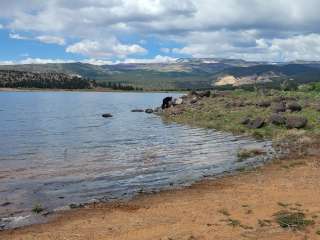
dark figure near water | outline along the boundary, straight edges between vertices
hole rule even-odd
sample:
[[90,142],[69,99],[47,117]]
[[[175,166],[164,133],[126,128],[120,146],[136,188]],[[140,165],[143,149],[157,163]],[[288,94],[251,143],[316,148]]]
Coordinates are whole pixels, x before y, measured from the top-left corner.
[[167,97],[163,99],[162,109],[165,109],[170,107],[172,103],[172,97]]

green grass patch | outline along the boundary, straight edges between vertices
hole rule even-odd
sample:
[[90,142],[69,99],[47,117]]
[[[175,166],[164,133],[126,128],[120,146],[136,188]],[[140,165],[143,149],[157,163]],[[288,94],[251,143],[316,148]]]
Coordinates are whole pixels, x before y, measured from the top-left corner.
[[306,217],[304,213],[302,212],[293,212],[285,211],[281,211],[275,214],[276,220],[277,223],[283,228],[287,228],[293,230],[303,230],[308,226],[315,224],[316,223],[312,220],[306,219]]
[[230,214],[227,209],[220,209],[218,212],[226,216],[230,216]]
[[228,221],[228,225],[234,227],[236,227],[241,226],[241,222],[238,220],[229,218]]
[[37,204],[33,207],[32,211],[33,213],[38,214],[39,214],[44,211],[44,209],[41,204]]
[[[222,131],[231,132],[235,134],[252,136],[259,139],[279,139],[288,137],[291,131],[284,126],[277,126],[267,122],[269,118],[273,113],[272,107],[262,107],[256,106],[256,103],[263,101],[269,101],[273,104],[275,97],[280,96],[287,98],[297,98],[299,103],[304,109],[300,112],[294,113],[286,112],[284,116],[294,115],[306,117],[308,120],[308,126],[304,129],[305,133],[313,135],[320,134],[319,112],[311,106],[320,102],[320,93],[291,91],[287,92],[275,91],[269,96],[261,96],[253,92],[236,90],[229,93],[223,97],[220,96],[207,98],[200,100],[201,104],[194,106],[187,106],[185,111],[181,114],[175,116],[171,115],[165,116],[166,119],[180,123],[200,127],[220,130]],[[265,126],[259,129],[250,129],[245,125],[241,124],[241,120],[248,117],[252,119],[260,117],[265,119],[267,123]],[[239,105],[240,102],[245,104],[242,106]]]
[[253,229],[253,227],[246,225],[243,224],[238,220],[230,218],[228,218],[227,221],[227,225],[233,227],[233,228],[238,227],[240,227],[244,229],[249,230]]

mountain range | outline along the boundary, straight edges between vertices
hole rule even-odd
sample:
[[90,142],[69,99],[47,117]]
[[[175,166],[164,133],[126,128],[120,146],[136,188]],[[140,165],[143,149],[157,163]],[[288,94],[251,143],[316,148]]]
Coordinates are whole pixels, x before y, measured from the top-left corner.
[[202,89],[225,86],[230,86],[237,87],[247,85],[257,84],[276,85],[286,81],[297,84],[320,81],[320,62],[312,61],[298,61],[282,63],[258,62],[235,59],[203,58],[184,58],[168,63],[138,63],[107,65],[95,65],[84,63],[62,63],[40,64],[12,65],[4,65],[0,66],[0,70],[9,70],[39,73],[61,73],[90,80],[94,80],[98,83],[113,83],[142,88],[146,90],[167,90],[190,89]]

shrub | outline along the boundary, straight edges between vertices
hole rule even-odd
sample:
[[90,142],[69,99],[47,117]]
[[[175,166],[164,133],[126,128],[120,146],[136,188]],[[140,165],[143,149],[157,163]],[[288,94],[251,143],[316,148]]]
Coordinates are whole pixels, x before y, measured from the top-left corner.
[[32,212],[38,214],[44,211],[44,209],[41,204],[37,204],[33,207]]
[[306,228],[307,226],[312,225],[315,223],[313,220],[309,220],[305,218],[305,214],[301,212],[295,212],[281,211],[275,214],[275,215],[277,223],[283,228],[289,228],[293,230],[302,230]]

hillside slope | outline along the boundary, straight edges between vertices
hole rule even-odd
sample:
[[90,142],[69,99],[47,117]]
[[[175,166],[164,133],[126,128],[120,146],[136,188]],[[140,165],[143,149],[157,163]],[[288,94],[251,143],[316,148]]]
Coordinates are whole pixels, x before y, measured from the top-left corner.
[[57,89],[87,89],[95,87],[95,82],[75,76],[69,75],[62,73],[39,73],[19,71],[4,70],[0,70],[0,88],[34,88]]
[[99,66],[83,63],[32,64],[26,65],[6,65],[0,66],[0,70],[9,70],[39,73],[63,73],[69,75],[76,75],[102,83],[114,83],[141,88],[148,90],[167,90],[190,89],[206,89],[215,86],[220,86],[229,85],[238,86],[258,83],[265,84],[273,83],[278,84],[285,80],[292,80],[298,83],[320,81],[320,62],[303,62],[299,61],[291,63],[281,63],[272,64],[264,62],[248,62],[243,60],[233,59],[218,59],[210,58],[196,59],[191,58],[189,59],[180,59],[171,63],[152,63],[104,65]]

